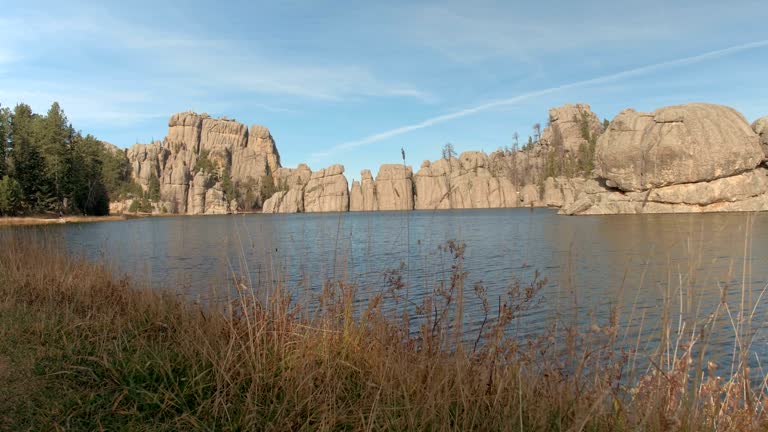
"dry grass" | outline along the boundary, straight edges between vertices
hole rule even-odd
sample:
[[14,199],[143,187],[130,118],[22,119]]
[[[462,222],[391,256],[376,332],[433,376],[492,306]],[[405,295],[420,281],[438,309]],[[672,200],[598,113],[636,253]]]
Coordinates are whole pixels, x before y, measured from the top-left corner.
[[0,217],[0,226],[21,226],[44,225],[54,224],[77,223],[102,222],[109,221],[119,221],[134,218],[137,216],[115,215],[110,216],[67,216],[62,218],[52,217]]
[[[427,430],[577,431],[586,430],[765,430],[767,423],[763,408],[765,399],[760,386],[750,384],[745,367],[737,366],[731,377],[716,378],[704,358],[693,358],[700,333],[668,327],[657,350],[642,357],[624,344],[617,315],[583,332],[557,324],[544,336],[520,340],[510,336],[517,318],[539,299],[542,281],[512,282],[502,299],[488,299],[482,286],[464,287],[463,245],[449,241],[444,251],[452,262],[452,274],[416,307],[404,307],[402,274],[397,269],[387,274],[387,285],[362,308],[353,307],[357,287],[329,280],[313,311],[302,309],[282,286],[252,287],[237,281],[239,295],[226,304],[201,306],[181,302],[174,297],[136,288],[99,265],[72,258],[24,238],[2,236],[0,248],[0,359],[19,376],[30,377],[30,385],[9,384],[13,396],[0,399],[1,425],[9,430]],[[468,295],[482,301],[485,318],[477,337],[467,337],[460,319]]]

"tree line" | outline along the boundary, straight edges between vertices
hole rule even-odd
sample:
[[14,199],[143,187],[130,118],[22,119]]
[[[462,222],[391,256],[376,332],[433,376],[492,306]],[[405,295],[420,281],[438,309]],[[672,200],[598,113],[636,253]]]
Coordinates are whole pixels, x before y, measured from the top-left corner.
[[135,188],[130,179],[130,166],[124,152],[106,144],[89,134],[84,134],[73,127],[58,103],[54,102],[45,115],[34,113],[29,105],[21,103],[12,108],[0,106],[0,216],[44,214],[68,214],[105,215],[109,213],[110,196],[117,196]]

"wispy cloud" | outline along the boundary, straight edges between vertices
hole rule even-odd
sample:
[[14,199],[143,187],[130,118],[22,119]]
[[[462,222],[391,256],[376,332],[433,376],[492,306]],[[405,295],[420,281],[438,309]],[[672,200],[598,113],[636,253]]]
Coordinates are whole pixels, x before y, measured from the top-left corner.
[[751,19],[743,10],[754,10],[753,14],[764,14],[761,0],[741,0],[738,8],[726,2],[704,1],[697,2],[654,0],[633,4],[608,0],[593,0],[578,2],[564,2],[556,0],[542,0],[535,2],[515,2],[442,0],[430,4],[418,3],[401,9],[402,30],[398,36],[431,49],[454,61],[466,63],[496,59],[526,63],[537,63],[542,57],[588,49],[600,50],[610,46],[647,46],[656,42],[674,42],[697,37],[703,40],[715,28],[723,23]]
[[[312,99],[335,100],[369,97],[398,97],[429,101],[433,96],[407,83],[381,78],[364,65],[346,64],[336,59],[306,63],[299,59],[263,52],[261,47],[252,41],[228,40],[159,29],[100,15],[83,15],[71,17],[53,17],[37,15],[20,17],[0,17],[0,37],[4,45],[0,47],[0,64],[16,62],[34,63],[36,55],[42,58],[50,57],[50,50],[58,46],[69,48],[76,46],[78,55],[89,55],[84,53],[96,53],[98,57],[120,53],[120,65],[131,63],[138,65],[146,64],[152,73],[138,68],[136,78],[145,77],[162,87],[181,84],[206,89],[209,93],[244,92]],[[113,70],[114,74],[125,74],[127,70]],[[103,62],[103,67],[109,70],[109,63]]]
[[497,108],[514,105],[527,100],[571,89],[608,83],[644,75],[667,69],[689,65],[706,61],[741,52],[768,47],[768,39],[767,39],[711,51],[696,55],[668,61],[652,64],[594,78],[570,83],[529,92],[512,97],[488,102],[483,104],[450,113],[429,118],[420,122],[406,125],[370,135],[358,140],[350,141],[334,146],[323,152],[317,152],[312,154],[313,159],[321,159],[340,151],[352,149],[381,141],[408,133],[413,131],[431,127],[446,122]]

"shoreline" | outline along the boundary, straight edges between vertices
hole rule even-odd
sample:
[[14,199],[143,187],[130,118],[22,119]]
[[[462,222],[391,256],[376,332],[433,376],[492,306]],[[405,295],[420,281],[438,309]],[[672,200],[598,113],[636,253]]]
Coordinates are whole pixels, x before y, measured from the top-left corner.
[[138,215],[120,215],[98,216],[67,216],[59,218],[57,217],[33,216],[15,217],[0,217],[0,227],[21,226],[32,226],[47,225],[68,224],[102,222],[122,221],[126,220],[143,218],[149,216],[140,214]]

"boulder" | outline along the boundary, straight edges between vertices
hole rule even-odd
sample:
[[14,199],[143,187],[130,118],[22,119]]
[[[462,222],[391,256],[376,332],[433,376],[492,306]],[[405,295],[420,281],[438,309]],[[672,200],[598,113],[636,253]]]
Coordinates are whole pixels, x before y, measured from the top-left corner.
[[652,113],[640,113],[630,109],[622,112],[613,120],[607,130],[598,140],[596,150],[596,167],[598,175],[607,180],[608,185],[626,191],[642,191],[670,185],[708,181],[731,176],[753,169],[760,163],[764,156],[756,135],[742,115],[731,108],[717,105],[695,103],[662,108]]
[[414,206],[413,189],[413,177],[411,167],[395,164],[386,164],[381,166],[375,180],[375,193],[378,210],[413,210]]
[[279,191],[274,194],[264,202],[263,213],[299,213],[304,211],[303,198],[303,193],[301,189],[292,189],[287,191]]
[[752,124],[752,128],[759,137],[760,143],[764,153],[766,159],[768,159],[768,115],[757,120]]
[[737,211],[758,211],[768,209],[768,171],[764,168],[757,169],[728,177],[720,178],[711,181],[672,185],[641,192],[626,192],[611,188],[593,181],[585,184],[580,195],[576,201],[562,208],[560,214],[585,215],[627,213],[631,214],[642,213],[691,213]]
[[524,207],[532,207],[541,205],[540,202],[539,189],[537,185],[530,184],[523,186],[518,196],[519,206]]

